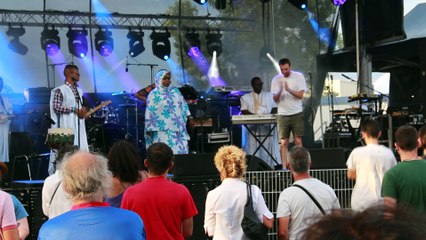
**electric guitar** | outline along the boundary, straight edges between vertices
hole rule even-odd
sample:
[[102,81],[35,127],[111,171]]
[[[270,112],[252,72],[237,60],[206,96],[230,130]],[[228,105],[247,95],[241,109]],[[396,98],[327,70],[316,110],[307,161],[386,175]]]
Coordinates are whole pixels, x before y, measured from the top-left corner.
[[90,117],[89,116],[97,111],[102,108],[106,106],[107,106],[113,102],[110,100],[106,100],[108,101],[103,101],[97,106],[93,108],[88,111],[84,118]]

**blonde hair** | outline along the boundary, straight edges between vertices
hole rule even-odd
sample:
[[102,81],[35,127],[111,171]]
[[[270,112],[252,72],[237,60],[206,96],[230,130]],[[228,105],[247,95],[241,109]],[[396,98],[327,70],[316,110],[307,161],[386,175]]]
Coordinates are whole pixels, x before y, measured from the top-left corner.
[[243,179],[247,168],[246,161],[246,156],[245,152],[241,149],[233,145],[226,146],[222,146],[217,152],[214,158],[215,165],[219,172],[222,180],[226,178],[238,178]]

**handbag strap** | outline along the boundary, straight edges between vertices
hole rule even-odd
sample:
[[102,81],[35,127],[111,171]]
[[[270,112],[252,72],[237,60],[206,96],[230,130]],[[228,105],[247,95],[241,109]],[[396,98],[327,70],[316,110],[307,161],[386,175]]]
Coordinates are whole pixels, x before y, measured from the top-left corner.
[[247,194],[247,200],[246,205],[249,204],[253,203],[252,202],[252,198],[251,185],[246,182]]
[[316,199],[312,196],[310,192],[300,185],[296,184],[294,184],[291,186],[297,187],[301,189],[309,196],[319,209],[323,215],[326,215],[326,213],[322,207]]

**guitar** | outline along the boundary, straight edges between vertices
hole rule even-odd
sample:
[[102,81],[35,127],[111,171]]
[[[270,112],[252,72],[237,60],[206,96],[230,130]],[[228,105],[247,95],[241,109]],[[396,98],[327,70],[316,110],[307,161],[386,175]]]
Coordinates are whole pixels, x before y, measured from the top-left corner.
[[108,101],[103,101],[97,106],[93,108],[88,111],[84,118],[90,117],[89,116],[97,111],[102,108],[106,106],[107,106],[113,102],[110,100],[106,100]]

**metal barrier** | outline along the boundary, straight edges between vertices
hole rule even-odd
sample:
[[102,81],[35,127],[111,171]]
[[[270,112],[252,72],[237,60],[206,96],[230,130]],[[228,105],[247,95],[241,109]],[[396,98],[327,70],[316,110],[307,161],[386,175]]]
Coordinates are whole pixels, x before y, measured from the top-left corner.
[[[275,215],[279,196],[282,191],[293,183],[291,172],[281,171],[251,171],[246,173],[246,178],[249,183],[257,185],[261,189],[267,205],[268,207]],[[316,178],[329,185],[335,190],[336,195],[340,202],[341,208],[350,208],[351,193],[354,185],[354,181],[347,179],[346,173],[347,169],[318,169],[309,171],[312,177]],[[276,229],[279,221],[275,221],[275,226],[269,233],[269,240],[273,240],[277,239]]]

